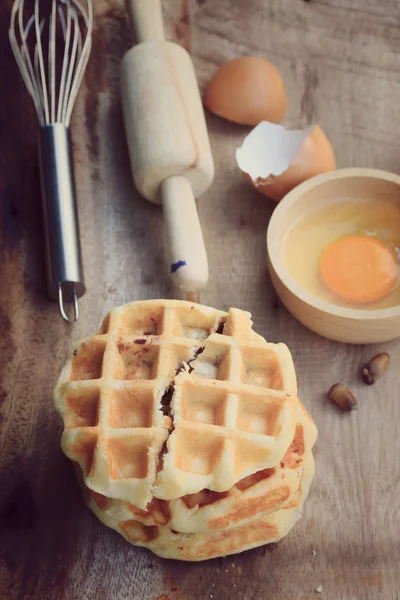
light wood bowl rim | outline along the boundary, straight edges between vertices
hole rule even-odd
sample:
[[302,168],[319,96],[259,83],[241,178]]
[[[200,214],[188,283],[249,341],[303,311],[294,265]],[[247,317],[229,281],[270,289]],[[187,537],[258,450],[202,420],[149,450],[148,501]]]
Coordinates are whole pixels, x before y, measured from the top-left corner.
[[338,306],[318,298],[302,287],[288,271],[284,263],[284,259],[279,250],[279,239],[283,218],[291,207],[306,193],[310,190],[331,181],[356,177],[373,178],[397,184],[400,192],[400,175],[382,170],[369,168],[345,168],[315,176],[295,188],[284,197],[274,210],[267,231],[267,249],[270,262],[277,276],[290,292],[303,302],[310,306],[331,316],[335,316],[357,321],[384,320],[400,315],[400,304],[393,307],[381,309],[355,309]]

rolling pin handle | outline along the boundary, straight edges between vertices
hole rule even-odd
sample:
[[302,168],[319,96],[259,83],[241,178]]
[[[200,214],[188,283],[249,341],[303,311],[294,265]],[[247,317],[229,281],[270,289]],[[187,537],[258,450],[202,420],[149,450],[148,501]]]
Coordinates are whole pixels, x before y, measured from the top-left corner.
[[136,43],[155,41],[165,41],[162,15],[161,0],[127,0],[129,10],[136,35]]
[[199,298],[199,292],[206,287],[208,280],[208,264],[205,246],[195,200],[190,182],[184,176],[170,176],[161,185],[161,193],[162,197],[165,227],[169,249],[170,262],[169,266],[172,279],[179,290],[184,299]]

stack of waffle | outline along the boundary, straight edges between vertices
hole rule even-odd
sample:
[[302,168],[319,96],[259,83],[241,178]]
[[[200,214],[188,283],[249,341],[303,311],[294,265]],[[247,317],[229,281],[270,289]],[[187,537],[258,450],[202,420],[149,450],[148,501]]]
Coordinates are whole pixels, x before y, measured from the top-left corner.
[[55,388],[55,405],[65,422],[61,448],[74,464],[87,504],[101,521],[121,534],[131,543],[148,548],[162,557],[196,561],[235,553],[278,540],[288,533],[300,516],[314,474],[313,447],[318,433],[314,423],[297,397],[296,377],[290,353],[285,345],[268,343],[253,331],[249,313],[231,308],[228,313],[184,301],[154,300],[133,303],[111,310],[98,333],[73,347]]

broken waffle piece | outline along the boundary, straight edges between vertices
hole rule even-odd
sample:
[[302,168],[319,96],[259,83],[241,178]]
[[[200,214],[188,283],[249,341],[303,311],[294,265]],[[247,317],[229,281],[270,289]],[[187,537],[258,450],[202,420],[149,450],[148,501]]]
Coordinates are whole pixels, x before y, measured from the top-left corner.
[[63,419],[62,449],[73,462],[87,503],[100,519],[131,542],[148,547],[158,554],[188,560],[198,560],[231,553],[277,540],[287,533],[298,518],[314,472],[311,452],[317,436],[315,425],[297,397],[296,376],[290,352],[284,344],[272,344],[253,331],[249,313],[232,308],[227,313],[189,302],[170,300],[154,300],[133,303],[111,310],[96,334],[72,347],[54,392],[55,405]]

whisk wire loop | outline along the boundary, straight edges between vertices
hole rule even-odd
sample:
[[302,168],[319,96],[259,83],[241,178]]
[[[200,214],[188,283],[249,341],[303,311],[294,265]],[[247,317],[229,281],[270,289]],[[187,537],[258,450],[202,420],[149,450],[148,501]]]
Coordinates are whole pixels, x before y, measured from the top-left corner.
[[50,123],[49,105],[48,98],[48,92],[46,74],[43,55],[42,40],[42,28],[40,27],[39,4],[39,0],[35,0],[35,22],[36,42],[37,52],[39,67],[39,74],[40,78],[39,80],[41,87],[41,94],[43,105],[45,120],[46,124]]
[[56,17],[57,15],[56,0],[52,0],[52,8],[50,25],[49,30],[49,40],[48,63],[48,68],[50,75],[50,79],[51,91],[50,95],[51,99],[51,121],[54,122],[55,120],[56,92]]
[[[93,25],[93,13],[92,0],[87,0],[83,3],[78,0],[52,0],[50,10],[44,15],[41,6],[42,0],[33,0],[33,13],[26,20],[27,6],[26,0],[15,0],[12,10],[10,23],[9,36],[12,49],[25,84],[32,99],[40,125],[45,126],[54,123],[63,123],[68,128],[78,92],[87,64],[91,49],[91,41]],[[57,30],[61,31],[64,44],[63,50],[57,50]]]
[[93,9],[91,0],[86,0],[87,4],[87,12],[78,0],[61,0],[70,3],[70,2],[79,10],[74,12],[76,19],[78,18],[78,14],[80,14],[85,22],[87,33],[85,40],[82,47],[82,40],[80,37],[80,43],[81,49],[78,62],[76,69],[76,73],[69,98],[67,111],[65,118],[66,122],[69,123],[78,92],[80,86],[84,75],[91,50],[92,42],[93,18]]
[[[60,94],[58,106],[58,121],[63,122],[65,117],[64,112],[64,105],[65,99],[67,95],[66,90],[66,84],[69,67],[70,46],[71,32],[71,14],[68,10],[66,20],[64,19],[65,26],[64,33],[64,52],[62,70],[60,82]],[[64,16],[64,14],[60,8],[60,13]]]

